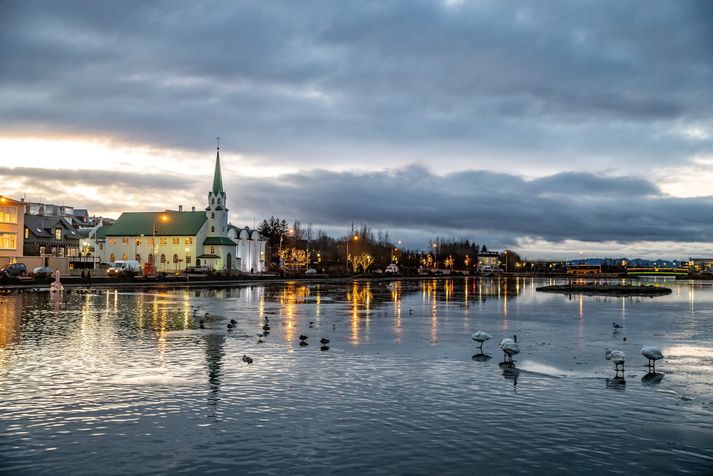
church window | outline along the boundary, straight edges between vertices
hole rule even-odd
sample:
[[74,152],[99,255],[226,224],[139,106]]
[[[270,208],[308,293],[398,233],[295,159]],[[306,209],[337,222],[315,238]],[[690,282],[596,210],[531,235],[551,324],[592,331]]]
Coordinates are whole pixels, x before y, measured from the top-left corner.
[[211,212],[211,219],[214,219],[215,217],[215,213],[213,212]]
[[172,240],[172,244],[177,245],[180,243],[180,238],[178,237],[174,237]]
[[114,261],[115,263],[115,254],[113,253],[110,254],[110,259],[109,261],[113,263]]
[[167,238],[163,237],[161,238],[160,239],[160,244],[163,245],[167,245]]
[[136,245],[138,246],[142,244],[142,240],[139,238],[137,238],[135,242]]
[[213,199],[215,198],[211,199],[211,204],[215,204],[215,199]]
[[160,259],[160,263],[165,264],[166,262],[166,258],[165,254],[161,254]]
[[210,252],[211,254],[215,254],[215,247],[213,246],[210,247]]
[[215,232],[215,227],[213,226],[211,226],[211,231],[212,233]]
[[186,256],[185,260],[187,265],[190,264],[192,259],[191,254],[186,254]]
[[122,260],[128,260],[128,255],[127,253],[123,253],[122,256]]
[[122,243],[123,245],[127,245],[129,244],[129,240],[128,237],[123,237],[122,239]]
[[219,206],[221,204],[221,200],[222,199],[218,198],[218,202],[217,202]]
[[177,254],[174,254],[173,257],[173,263],[176,264],[177,264],[179,259]]
[[155,242],[154,238],[148,238],[147,240],[148,244],[153,245],[155,244]]
[[136,254],[134,259],[140,263],[141,263],[141,255],[137,253],[138,254]]
[[153,254],[150,253],[147,258],[148,263],[153,264],[154,258]]
[[186,237],[185,240],[185,244],[193,244],[193,238],[191,237]]
[[117,242],[116,238],[109,238],[109,245],[116,245],[117,243]]

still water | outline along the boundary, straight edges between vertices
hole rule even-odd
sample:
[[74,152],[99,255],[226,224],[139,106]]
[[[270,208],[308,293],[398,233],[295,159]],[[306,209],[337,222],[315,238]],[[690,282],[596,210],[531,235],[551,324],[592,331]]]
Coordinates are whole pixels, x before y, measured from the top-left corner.
[[[534,287],[552,282],[530,279],[467,279],[333,284],[286,283],[277,285],[214,289],[71,292],[58,297],[42,291],[0,295],[0,474],[107,474],[201,472],[259,473],[564,474],[581,473],[713,474],[713,287],[710,283],[667,282],[673,294],[655,298],[620,298],[538,294]],[[514,369],[500,367],[499,338],[516,334],[521,347]],[[666,358],[656,366],[659,375],[647,375],[640,349],[643,344],[660,346]],[[619,380],[603,353],[609,346],[627,353],[625,380]],[[477,352],[470,335],[478,329],[494,335],[483,348],[490,357],[472,358]],[[257,341],[267,318],[271,333]],[[322,336],[330,340],[328,351],[319,349]],[[299,346],[301,333],[308,336],[308,346]],[[233,330],[225,328],[231,318],[239,322]],[[254,358],[253,365],[242,362],[243,354]],[[624,327],[614,331],[612,320]]]

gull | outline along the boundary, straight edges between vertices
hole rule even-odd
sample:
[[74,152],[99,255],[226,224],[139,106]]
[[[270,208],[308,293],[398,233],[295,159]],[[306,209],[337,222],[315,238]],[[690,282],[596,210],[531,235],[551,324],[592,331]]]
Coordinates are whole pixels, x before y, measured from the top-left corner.
[[[623,351],[618,350],[606,349],[605,356],[606,360],[611,360],[615,365],[615,369],[618,374],[619,371],[624,372],[625,354]],[[621,366],[621,369],[618,367]]]
[[480,343],[480,352],[483,353],[483,346],[484,342],[492,338],[493,337],[489,334],[485,332],[481,331],[476,332],[472,334],[472,339],[475,341]]
[[651,346],[644,346],[641,350],[641,354],[649,360],[648,365],[650,372],[655,372],[655,361],[662,359],[664,356],[658,348]]
[[505,338],[500,341],[499,346],[504,353],[504,360],[512,366],[513,363],[512,356],[518,354],[520,351],[518,343],[514,340],[509,338]]

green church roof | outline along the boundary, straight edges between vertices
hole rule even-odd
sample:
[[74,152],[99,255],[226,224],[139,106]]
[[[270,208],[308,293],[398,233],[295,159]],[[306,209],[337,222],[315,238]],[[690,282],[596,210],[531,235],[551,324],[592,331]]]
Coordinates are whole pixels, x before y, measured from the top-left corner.
[[[205,212],[170,212],[124,212],[105,234],[108,236],[137,236],[142,235],[149,236],[153,236],[153,227],[156,227],[155,236],[195,236],[199,231],[207,219]],[[167,218],[165,221],[160,218],[165,215]]]
[[218,195],[224,193],[222,179],[221,169],[220,165],[219,148],[216,155],[216,162],[214,176],[212,191],[215,195]]
[[207,237],[203,243],[204,246],[209,245],[231,246],[235,246],[237,244],[229,238],[225,237]]

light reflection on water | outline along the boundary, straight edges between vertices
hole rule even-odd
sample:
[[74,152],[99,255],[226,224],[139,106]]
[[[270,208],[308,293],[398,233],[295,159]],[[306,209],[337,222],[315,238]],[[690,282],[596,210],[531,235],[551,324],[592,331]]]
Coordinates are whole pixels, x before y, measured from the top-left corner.
[[[4,471],[15,473],[141,473],[220,470],[270,473],[363,471],[435,473],[510,472],[636,472],[709,474],[713,469],[713,288],[706,283],[666,282],[675,292],[655,299],[570,296],[536,293],[535,288],[552,280],[461,279],[310,284],[291,282],[280,285],[201,290],[75,293],[52,297],[45,293],[1,294],[0,301],[0,453]],[[497,341],[517,333],[521,348],[515,368],[501,367]],[[639,350],[643,344],[660,345],[666,358],[657,368],[661,375],[647,377]],[[612,365],[602,357],[607,346],[627,353],[625,379],[615,379]],[[470,334],[479,329],[494,335],[483,347],[488,355],[478,359]],[[267,317],[271,323],[270,334],[256,342]],[[319,338],[330,338],[329,351],[320,351]],[[299,347],[299,334],[309,335],[307,347]],[[240,361],[245,353],[255,358],[251,366]],[[239,322],[235,330],[225,328],[231,317]],[[612,320],[625,326],[615,332]]]

